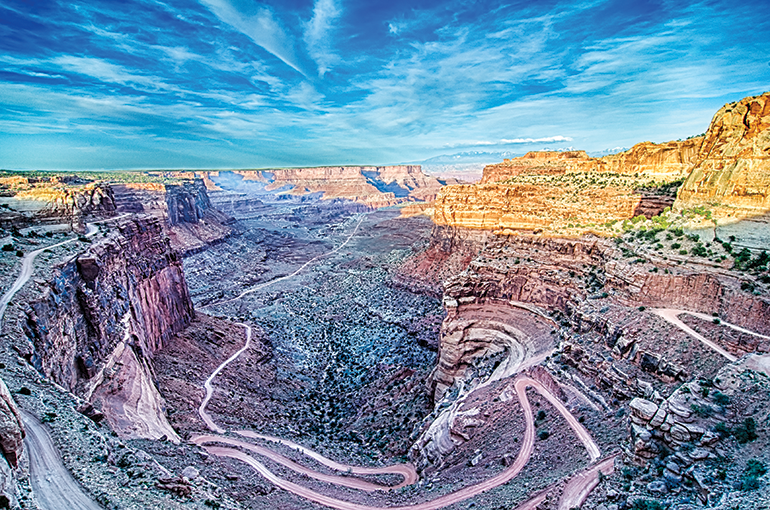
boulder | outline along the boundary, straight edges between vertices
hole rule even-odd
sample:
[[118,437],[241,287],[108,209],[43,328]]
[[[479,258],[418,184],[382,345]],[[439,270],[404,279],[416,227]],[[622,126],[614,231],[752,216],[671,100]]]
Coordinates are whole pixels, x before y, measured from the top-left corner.
[[654,403],[642,398],[635,398],[630,402],[630,407],[633,413],[640,418],[648,422],[655,416],[658,410],[658,406]]

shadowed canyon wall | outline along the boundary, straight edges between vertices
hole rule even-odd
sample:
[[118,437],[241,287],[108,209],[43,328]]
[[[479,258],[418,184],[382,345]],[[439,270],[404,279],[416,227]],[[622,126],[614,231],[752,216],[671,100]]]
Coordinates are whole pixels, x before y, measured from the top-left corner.
[[28,313],[25,330],[33,346],[32,361],[38,370],[54,381],[93,403],[103,412],[113,428],[126,437],[177,437],[165,419],[162,400],[155,387],[149,359],[170,337],[188,324],[194,313],[178,253],[172,250],[159,219],[149,216],[135,216],[121,221],[116,232],[60,267],[42,298],[32,303]]

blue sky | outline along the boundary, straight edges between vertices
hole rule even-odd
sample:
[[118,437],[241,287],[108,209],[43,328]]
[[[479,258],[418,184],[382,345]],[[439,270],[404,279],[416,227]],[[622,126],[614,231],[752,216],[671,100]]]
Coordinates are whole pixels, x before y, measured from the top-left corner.
[[0,168],[86,169],[91,168],[243,168],[337,164],[381,164],[414,161],[467,150],[519,151],[569,146],[594,151],[650,140],[665,141],[704,132],[715,111],[726,102],[770,90],[770,10],[765,2],[717,1],[689,3],[678,1],[494,2],[481,1],[247,0],[155,0],[88,1],[0,0]]

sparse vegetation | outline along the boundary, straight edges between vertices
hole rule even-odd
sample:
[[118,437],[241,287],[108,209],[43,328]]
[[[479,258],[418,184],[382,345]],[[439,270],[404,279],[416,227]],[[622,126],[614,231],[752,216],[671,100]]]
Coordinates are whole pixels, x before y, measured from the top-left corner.
[[756,421],[751,417],[744,420],[741,424],[733,428],[732,434],[740,444],[744,444],[755,440],[759,437],[756,433]]
[[752,459],[747,462],[747,465],[741,476],[741,486],[742,490],[755,490],[759,488],[761,483],[760,478],[767,473],[767,468],[760,460]]

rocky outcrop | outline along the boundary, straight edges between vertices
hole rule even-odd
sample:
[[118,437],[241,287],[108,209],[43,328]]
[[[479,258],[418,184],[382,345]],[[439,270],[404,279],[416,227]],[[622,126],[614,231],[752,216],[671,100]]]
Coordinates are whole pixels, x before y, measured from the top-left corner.
[[[0,449],[11,467],[16,468],[23,449],[23,440],[25,436],[25,432],[20,413],[7,387],[2,379],[0,379]],[[0,489],[4,488],[2,483],[0,483]]]
[[704,207],[712,210],[713,217],[718,221],[726,222],[767,215],[770,210],[770,92],[759,96],[749,97],[735,103],[728,104],[719,110],[713,118],[696,158],[697,162],[689,176],[680,189],[674,209],[678,211],[698,207]]
[[68,179],[60,177],[53,177],[49,179],[30,178],[18,176],[0,178],[0,193],[10,196],[8,203],[9,207],[0,216],[0,224],[19,226],[34,223],[69,223],[82,228],[84,218],[91,215],[106,216],[114,215],[116,208],[112,187],[108,183],[98,182],[91,182],[84,184],[78,179]]
[[199,178],[187,181],[182,181],[178,184],[142,183],[134,183],[118,184],[114,186],[117,206],[119,212],[143,212],[162,219],[165,231],[171,241],[172,248],[178,251],[184,256],[200,251],[210,244],[216,243],[231,235],[233,219],[212,206],[204,179]]
[[697,159],[697,155],[704,138],[703,136],[696,136],[685,140],[660,143],[644,142],[634,145],[631,149],[601,158],[599,165],[600,171],[607,171],[616,173],[648,175],[662,181],[668,181],[686,178]]
[[122,220],[116,233],[60,267],[43,297],[32,303],[27,315],[25,331],[34,347],[32,362],[42,374],[101,408],[112,427],[125,437],[176,437],[165,418],[162,401],[155,388],[149,359],[174,333],[182,329],[193,318],[193,307],[189,297],[179,255],[171,249],[160,220],[149,215]]

